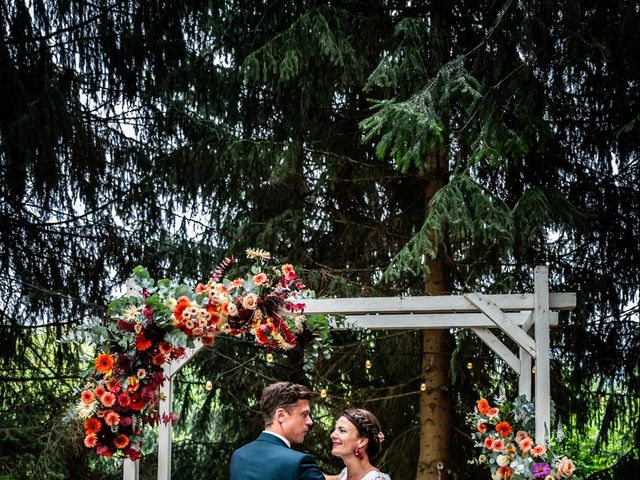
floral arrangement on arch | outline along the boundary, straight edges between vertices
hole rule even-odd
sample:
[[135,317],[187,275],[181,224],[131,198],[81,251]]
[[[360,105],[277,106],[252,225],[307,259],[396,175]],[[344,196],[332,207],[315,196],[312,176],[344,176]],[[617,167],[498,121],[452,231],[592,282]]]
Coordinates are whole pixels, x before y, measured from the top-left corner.
[[102,456],[123,456],[135,460],[141,459],[142,431],[144,426],[173,422],[178,416],[172,413],[159,418],[158,407],[162,397],[160,389],[165,380],[163,365],[184,356],[187,347],[193,347],[195,338],[210,346],[220,334],[234,335],[251,334],[257,344],[271,350],[289,350],[297,344],[297,335],[305,328],[304,299],[313,295],[298,278],[292,265],[286,264],[279,267],[268,267],[271,255],[262,249],[247,249],[247,257],[255,261],[246,275],[234,279],[222,278],[226,268],[236,260],[228,257],[217,267],[207,283],[200,283],[194,288],[165,279],[155,282],[144,267],[136,267],[127,283],[127,293],[109,303],[107,321],[85,324],[79,328],[72,340],[92,346],[95,351],[76,410],[85,430],[84,445]]
[[[470,462],[489,467],[493,480],[507,479],[516,480],[532,479],[557,480],[572,478],[575,471],[575,466],[572,460],[554,452],[548,443],[542,444],[536,443],[530,434],[534,428],[534,407],[523,394],[511,402],[505,401],[502,392],[496,405],[492,406],[485,398],[481,398],[468,418],[468,422],[474,430],[471,435],[475,442],[474,446],[482,451],[478,457]],[[559,424],[555,441],[561,442],[564,435]]]

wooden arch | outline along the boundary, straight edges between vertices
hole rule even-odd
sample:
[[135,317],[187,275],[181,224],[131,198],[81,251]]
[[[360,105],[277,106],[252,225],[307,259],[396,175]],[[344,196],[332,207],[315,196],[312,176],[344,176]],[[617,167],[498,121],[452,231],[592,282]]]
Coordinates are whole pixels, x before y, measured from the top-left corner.
[[[305,314],[321,314],[346,316],[345,328],[384,329],[428,329],[469,328],[519,375],[519,394],[532,398],[532,359],[535,359],[536,374],[534,387],[535,409],[535,438],[537,443],[543,443],[545,434],[550,428],[550,344],[549,327],[558,324],[558,310],[572,310],[576,305],[576,293],[549,293],[548,266],[539,266],[535,269],[534,294],[483,295],[478,293],[442,296],[345,298],[306,300]],[[173,379],[186,363],[202,349],[203,345],[197,343],[181,360],[163,366],[167,380],[162,388],[164,398],[159,407],[160,417],[172,413],[173,395]],[[158,450],[158,480],[171,480],[172,424],[159,425]],[[139,463],[125,458],[123,468],[123,480],[139,480]],[[490,329],[500,329],[518,345],[518,353],[511,351]]]

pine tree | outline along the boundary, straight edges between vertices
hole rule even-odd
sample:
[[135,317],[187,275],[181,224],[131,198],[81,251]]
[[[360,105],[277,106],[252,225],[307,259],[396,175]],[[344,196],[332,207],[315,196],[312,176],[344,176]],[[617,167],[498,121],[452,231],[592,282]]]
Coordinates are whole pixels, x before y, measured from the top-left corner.
[[[601,391],[629,394],[609,397],[610,418],[637,417],[637,360],[638,210],[638,65],[630,60],[638,43],[634,2],[434,2],[231,2],[103,1],[90,4],[52,0],[3,5],[0,47],[0,123],[1,221],[2,368],[51,368],[49,360],[32,361],[24,352],[33,347],[33,326],[45,323],[44,336],[53,340],[88,315],[100,315],[105,296],[140,262],[157,276],[199,280],[224,256],[255,245],[302,267],[308,284],[322,294],[346,296],[439,293],[481,290],[489,293],[531,291],[531,269],[540,262],[551,265],[553,287],[579,292],[580,305],[554,334],[557,389],[553,392],[560,416],[583,428],[593,417]],[[390,335],[347,332],[334,335],[334,358],[317,364],[315,386],[331,385],[329,401],[317,404],[327,423],[344,402],[368,403],[388,428],[390,445],[379,464],[396,478],[437,478],[437,461],[467,478],[459,449],[446,449],[462,442],[446,420],[418,436],[430,398],[435,398],[453,424],[469,404],[476,385],[492,386],[490,375],[459,372],[466,353],[484,351],[471,337],[457,334],[455,347],[448,333]],[[205,436],[194,461],[192,443],[176,445],[176,473],[226,475],[225,455],[261,428],[251,408],[264,379],[300,375],[299,351],[268,366],[251,345],[222,339],[215,350],[204,354],[179,386],[185,418],[194,412],[194,420],[183,425]],[[56,345],[54,375],[77,372],[77,352]],[[327,426],[319,424],[310,446],[327,467],[339,468],[326,449]],[[433,359],[439,375],[430,393],[415,395]],[[0,383],[3,410],[15,405],[17,383]],[[201,378],[214,378],[216,385],[199,411]],[[439,435],[443,451],[424,449]],[[372,355],[373,369],[353,368]],[[452,382],[454,398],[448,402],[444,382]],[[601,439],[616,425],[604,421]],[[251,359],[253,372],[237,368]]]

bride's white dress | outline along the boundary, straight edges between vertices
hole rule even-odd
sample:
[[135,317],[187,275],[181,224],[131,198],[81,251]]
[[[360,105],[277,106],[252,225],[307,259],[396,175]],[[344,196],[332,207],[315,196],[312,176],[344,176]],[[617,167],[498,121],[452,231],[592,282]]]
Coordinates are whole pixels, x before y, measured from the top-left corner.
[[[361,480],[391,480],[390,476],[384,473],[376,471],[370,471],[361,478]],[[347,480],[347,470],[345,467],[341,472],[339,476],[339,480]]]

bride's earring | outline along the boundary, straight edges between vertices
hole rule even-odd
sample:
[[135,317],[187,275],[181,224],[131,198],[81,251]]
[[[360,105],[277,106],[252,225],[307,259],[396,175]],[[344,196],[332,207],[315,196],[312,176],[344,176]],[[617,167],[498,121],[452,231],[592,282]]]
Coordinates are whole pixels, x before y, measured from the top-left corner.
[[357,448],[354,448],[354,456],[359,459],[362,459],[363,457],[363,455],[359,447],[355,447]]

